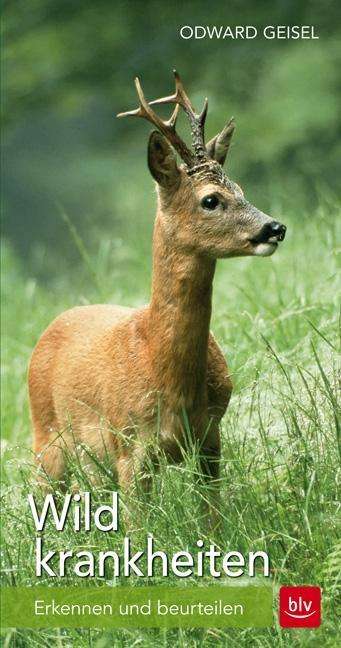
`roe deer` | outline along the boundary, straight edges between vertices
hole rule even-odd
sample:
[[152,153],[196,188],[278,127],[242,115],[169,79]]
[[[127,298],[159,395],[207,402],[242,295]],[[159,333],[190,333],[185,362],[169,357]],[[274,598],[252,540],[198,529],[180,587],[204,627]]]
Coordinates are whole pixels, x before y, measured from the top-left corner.
[[[149,450],[157,462],[157,450],[162,450],[171,461],[181,461],[185,438],[184,411],[189,423],[192,443],[200,446],[200,468],[204,481],[212,486],[212,510],[218,506],[220,443],[219,425],[229,403],[232,387],[225,358],[210,331],[212,283],[217,259],[245,255],[271,256],[285,235],[286,228],[247,202],[240,187],[228,178],[222,169],[230,144],[235,125],[232,118],[218,135],[205,145],[204,126],[207,110],[207,99],[201,114],[196,114],[178,75],[174,71],[176,87],[173,95],[147,103],[137,78],[135,82],[140,103],[139,109],[119,114],[145,118],[157,128],[150,135],[148,147],[148,163],[150,171],[157,184],[158,205],[153,238],[153,271],[151,301],[147,307],[132,309],[111,305],[76,307],[61,314],[45,331],[33,352],[29,372],[30,403],[35,435],[34,447],[41,470],[49,480],[62,480],[65,472],[65,448],[73,453],[82,445],[102,462],[108,454],[121,488],[129,490],[136,476],[148,483],[145,467]],[[176,132],[175,125],[180,106],[190,122],[193,148],[189,148]],[[150,105],[175,103],[175,109],[169,121],[161,120]],[[84,454],[86,465],[91,464],[88,453]],[[178,166],[175,151],[184,163]]]

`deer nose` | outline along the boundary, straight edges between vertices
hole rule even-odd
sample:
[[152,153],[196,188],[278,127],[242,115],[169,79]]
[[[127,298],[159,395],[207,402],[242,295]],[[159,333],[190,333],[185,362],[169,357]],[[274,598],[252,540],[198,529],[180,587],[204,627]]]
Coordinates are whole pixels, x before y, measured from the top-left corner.
[[278,241],[284,240],[286,231],[286,226],[276,221],[272,221],[269,223],[267,223],[263,226],[259,235],[257,238],[258,242],[264,243],[268,242],[272,242],[271,239],[275,239]]
[[269,224],[270,234],[269,238],[273,236],[274,236],[280,241],[284,240],[286,231],[286,226],[278,222],[274,221],[273,221]]

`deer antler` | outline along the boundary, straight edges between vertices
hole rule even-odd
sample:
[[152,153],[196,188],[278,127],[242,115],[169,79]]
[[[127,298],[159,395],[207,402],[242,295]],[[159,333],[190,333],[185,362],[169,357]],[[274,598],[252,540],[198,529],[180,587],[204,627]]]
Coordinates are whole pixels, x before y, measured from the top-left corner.
[[204,138],[204,129],[208,106],[208,101],[206,97],[203,108],[200,114],[196,114],[188,96],[184,88],[180,77],[176,70],[173,70],[175,81],[175,93],[172,95],[152,101],[149,105],[154,105],[174,103],[182,106],[188,117],[190,122],[193,145],[197,159],[207,158],[207,153]]
[[[204,136],[204,126],[207,113],[208,101],[205,99],[203,110],[200,114],[196,114],[192,105],[184,89],[182,82],[178,73],[174,69],[175,82],[176,86],[174,94],[163,98],[157,99],[149,103],[146,100],[138,78],[135,79],[135,84],[140,103],[139,108],[134,110],[118,114],[117,117],[132,116],[142,117],[153,123],[172,145],[179,154],[185,163],[190,167],[194,166],[198,161],[202,161],[208,157],[205,145]],[[175,128],[179,107],[183,108],[189,118],[193,143],[195,154],[193,154],[182,139],[178,135]],[[170,119],[165,121],[160,118],[149,106],[158,104],[176,104],[175,108]]]

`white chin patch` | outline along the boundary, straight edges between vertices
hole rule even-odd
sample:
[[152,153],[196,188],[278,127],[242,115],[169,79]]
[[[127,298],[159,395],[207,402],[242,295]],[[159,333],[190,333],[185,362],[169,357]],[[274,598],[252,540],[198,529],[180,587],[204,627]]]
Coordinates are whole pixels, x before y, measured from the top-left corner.
[[278,244],[276,243],[259,243],[254,247],[254,251],[253,254],[257,256],[269,256],[273,254],[276,249]]

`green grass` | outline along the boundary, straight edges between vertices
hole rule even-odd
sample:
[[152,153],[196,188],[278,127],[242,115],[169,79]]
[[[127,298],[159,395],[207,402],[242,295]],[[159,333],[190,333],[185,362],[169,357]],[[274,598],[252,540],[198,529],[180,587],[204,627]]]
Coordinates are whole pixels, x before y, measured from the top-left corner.
[[[341,565],[338,488],[340,477],[340,435],[337,400],[338,302],[339,277],[337,273],[337,205],[329,203],[314,213],[286,218],[288,237],[272,259],[239,259],[220,262],[215,281],[212,329],[228,360],[235,387],[233,397],[222,426],[223,549],[249,550],[262,549],[269,552],[275,589],[282,584],[311,584],[323,586],[324,607],[322,628],[311,631],[282,631],[275,620],[272,630],[125,630],[106,632],[98,630],[3,630],[3,646],[72,646],[102,648],[109,646],[202,647],[338,646],[336,607]],[[57,313],[75,304],[100,301],[136,305],[148,300],[150,275],[149,232],[142,234],[142,224],[134,239],[102,241],[96,253],[87,254],[76,240],[83,262],[76,276],[62,274],[62,262],[56,268],[56,279],[47,287],[28,277],[9,249],[4,248],[4,313],[2,430],[4,439],[2,515],[3,523],[3,584],[31,585],[35,583],[33,549],[34,531],[25,496],[32,488],[31,432],[26,389],[26,373],[29,356],[40,333]],[[171,553],[192,545],[198,537],[206,538],[200,519],[200,499],[195,480],[192,454],[181,466],[162,466],[149,501],[135,501],[135,506],[143,511],[144,523],[132,533],[134,545],[144,547],[147,530],[153,533],[158,547]],[[87,544],[104,550],[120,545],[124,530],[110,538],[96,531],[75,534],[69,526],[57,535],[48,524],[45,533],[46,548],[71,549]],[[99,502],[117,485],[104,482],[102,491],[94,493]],[[87,476],[78,470],[78,480],[83,488],[87,488]],[[71,574],[64,579],[62,584],[76,584]],[[100,578],[89,584],[101,585]],[[141,586],[141,578],[131,582]]]

